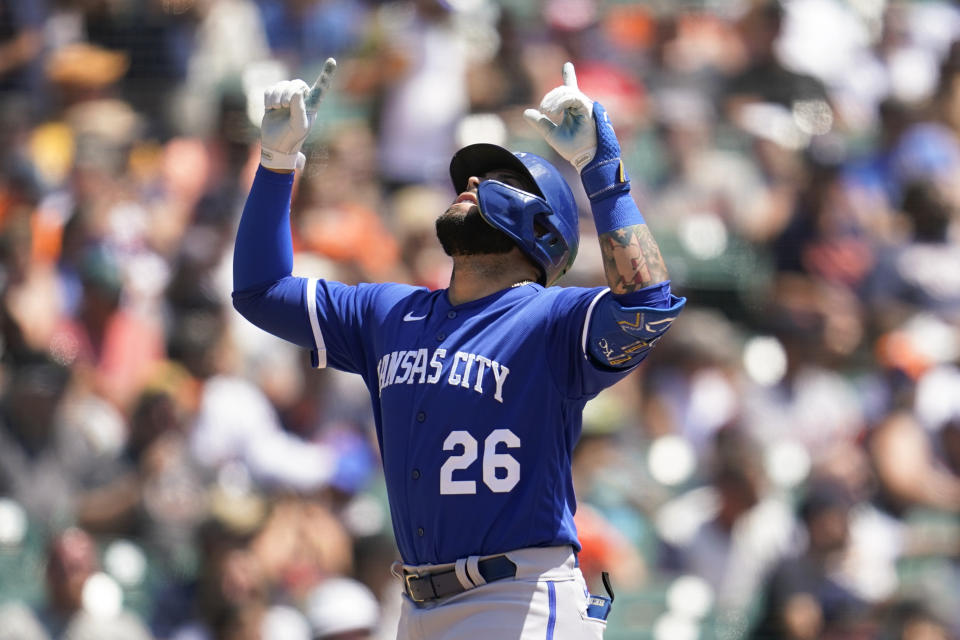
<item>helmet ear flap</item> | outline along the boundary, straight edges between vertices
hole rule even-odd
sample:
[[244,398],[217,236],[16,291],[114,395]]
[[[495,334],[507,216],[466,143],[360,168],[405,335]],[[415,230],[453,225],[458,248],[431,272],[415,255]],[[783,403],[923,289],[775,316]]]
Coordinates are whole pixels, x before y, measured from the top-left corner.
[[549,284],[561,277],[567,270],[575,258],[578,247],[568,242],[568,236],[557,224],[563,222],[555,212],[539,212],[534,218],[533,224],[536,237],[535,243],[539,254],[549,267]]
[[562,220],[553,210],[548,201],[541,197],[495,180],[486,180],[478,186],[479,211],[486,221],[509,236],[528,257],[540,268],[542,273],[541,284],[547,286],[557,279],[567,268],[575,256],[577,247],[570,245],[562,227]]

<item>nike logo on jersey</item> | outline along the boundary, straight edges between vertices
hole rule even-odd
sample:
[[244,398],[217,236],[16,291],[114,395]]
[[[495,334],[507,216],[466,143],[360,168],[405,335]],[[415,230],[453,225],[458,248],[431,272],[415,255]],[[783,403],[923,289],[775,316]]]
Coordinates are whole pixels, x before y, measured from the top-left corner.
[[462,351],[458,351],[448,361],[446,348],[438,348],[432,351],[425,348],[394,351],[383,356],[379,362],[377,368],[380,391],[389,386],[399,384],[442,384],[446,366],[446,384],[472,390],[477,393],[483,394],[492,391],[494,400],[503,403],[504,383],[510,371],[508,367],[482,355]]
[[403,322],[410,322],[422,320],[427,317],[426,314],[419,316],[414,316],[412,312],[408,312],[403,318]]

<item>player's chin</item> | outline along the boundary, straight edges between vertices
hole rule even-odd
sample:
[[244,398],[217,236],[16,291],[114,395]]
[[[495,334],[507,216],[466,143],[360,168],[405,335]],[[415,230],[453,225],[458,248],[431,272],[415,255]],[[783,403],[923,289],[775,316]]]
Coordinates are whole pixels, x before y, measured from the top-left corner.
[[[436,230],[437,236],[445,252],[450,256],[459,255],[501,254],[510,252],[516,245],[508,236],[485,221],[475,204],[464,202],[454,204],[436,219]],[[464,212],[464,205],[469,205]]]

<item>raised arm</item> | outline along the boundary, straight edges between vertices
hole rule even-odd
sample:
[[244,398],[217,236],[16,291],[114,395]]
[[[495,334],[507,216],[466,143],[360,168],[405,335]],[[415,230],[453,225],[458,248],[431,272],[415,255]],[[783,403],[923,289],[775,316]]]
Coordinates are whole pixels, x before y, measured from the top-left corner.
[[244,207],[235,241],[233,265],[233,301],[235,309],[252,323],[270,333],[304,347],[314,348],[315,338],[305,306],[306,279],[292,277],[293,254],[289,215],[294,170],[303,166],[305,158],[300,149],[315,120],[318,106],[336,68],[333,58],[327,60],[319,77],[312,87],[301,80],[280,82],[267,89],[264,96],[266,110],[261,127],[261,163]]
[[524,117],[537,128],[551,146],[577,169],[589,199],[598,234],[607,284],[614,294],[626,294],[668,281],[669,276],[658,246],[630,193],[630,182],[621,160],[620,147],[606,112],[602,105],[591,100],[579,90],[573,63],[567,62],[563,68],[563,84],[552,90],[543,98],[539,109],[527,109]]
[[538,108],[524,111],[525,118],[537,128],[551,146],[577,169],[590,202],[601,250],[605,276],[612,295],[603,297],[594,308],[585,335],[585,348],[595,362],[617,369],[627,369],[642,361],[659,338],[669,327],[685,304],[685,299],[671,294],[668,272],[658,246],[630,193],[630,182],[622,162],[620,147],[603,105],[591,100],[579,90],[573,65],[568,62],[563,66],[563,84],[547,93]]

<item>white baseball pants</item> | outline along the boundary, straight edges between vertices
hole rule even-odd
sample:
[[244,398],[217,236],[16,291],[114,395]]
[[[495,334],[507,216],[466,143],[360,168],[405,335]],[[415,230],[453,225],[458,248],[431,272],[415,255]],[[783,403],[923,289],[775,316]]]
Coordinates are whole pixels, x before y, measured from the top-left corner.
[[[444,599],[417,604],[404,594],[399,624],[397,640],[601,640],[607,622],[587,616],[588,593],[581,571],[575,565],[575,558],[571,547],[557,547],[521,549],[504,554],[517,565],[517,577],[492,582]],[[449,569],[452,565],[406,566],[410,570]]]

